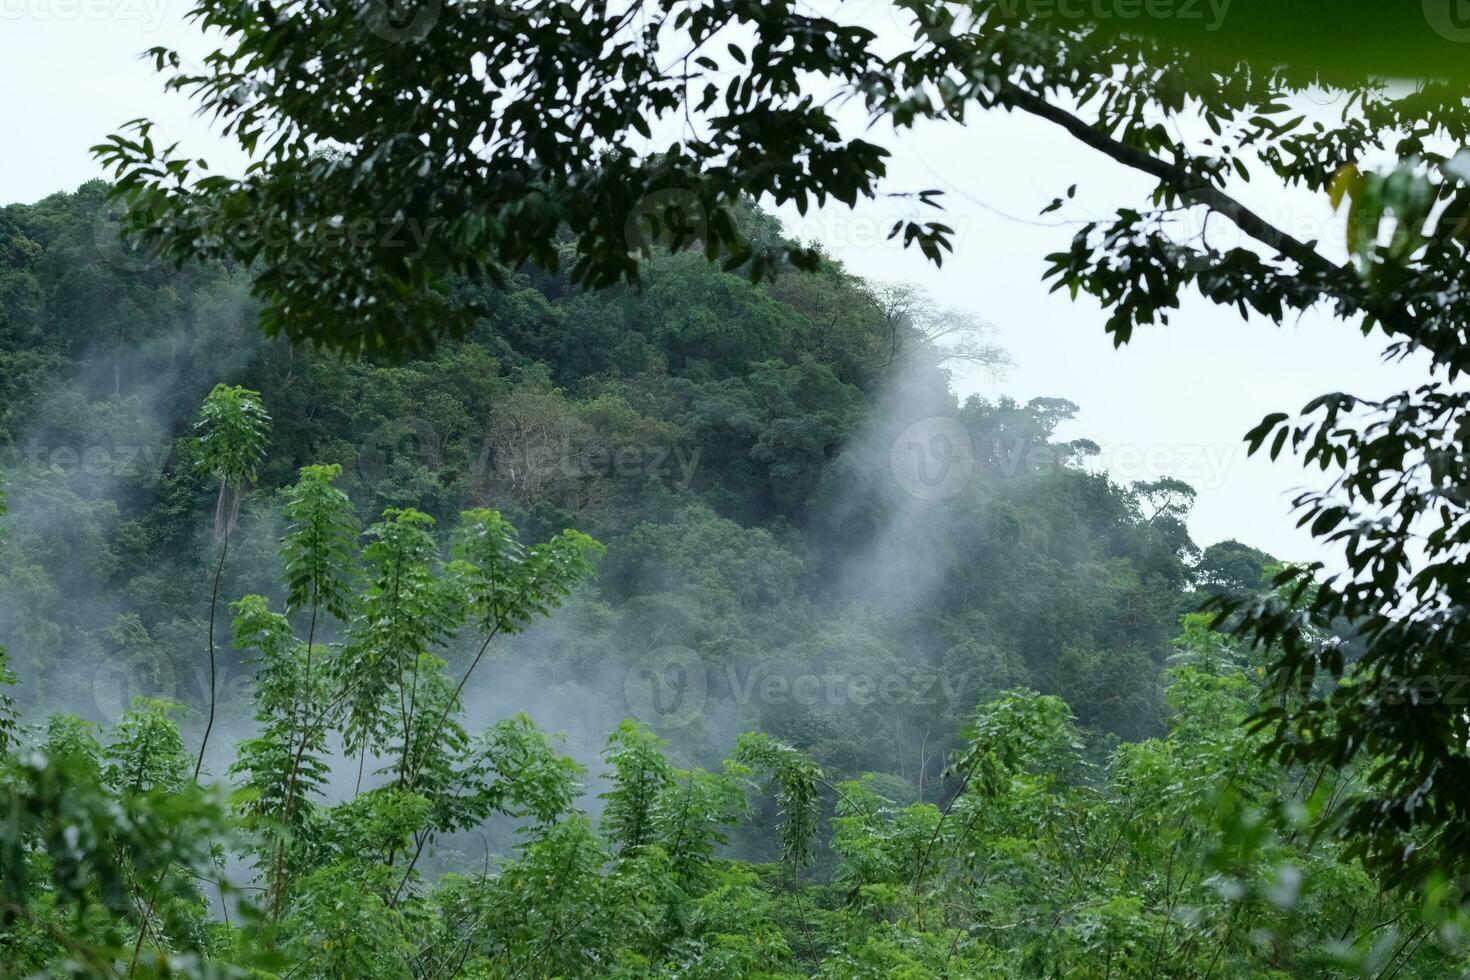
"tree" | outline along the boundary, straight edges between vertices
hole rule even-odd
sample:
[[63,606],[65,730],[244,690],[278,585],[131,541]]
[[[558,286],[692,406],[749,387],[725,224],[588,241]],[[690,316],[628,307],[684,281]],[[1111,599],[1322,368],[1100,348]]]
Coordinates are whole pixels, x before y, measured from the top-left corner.
[[571,403],[545,377],[534,374],[521,380],[494,409],[485,431],[486,441],[481,461],[487,499],[511,499],[525,508],[542,499],[572,502],[595,494],[594,475],[585,458],[592,439]]
[[664,757],[660,740],[651,731],[626,720],[609,738],[605,759],[611,766],[612,789],[600,797],[606,801],[601,822],[603,833],[620,852],[633,852],[653,840],[654,807],[658,798],[673,782],[674,773]]
[[1214,544],[1204,549],[1196,569],[1196,585],[1212,593],[1241,597],[1258,593],[1268,576],[1267,570],[1280,567],[1280,563],[1268,554],[1232,539]]
[[[179,261],[213,256],[261,266],[256,285],[267,330],[352,350],[423,351],[441,334],[465,334],[474,316],[444,292],[447,272],[497,275],[529,261],[553,271],[563,259],[562,226],[571,227],[574,244],[565,250],[574,282],[600,286],[638,277],[639,257],[655,242],[702,251],[761,277],[787,261],[812,269],[817,251],[783,243],[753,244],[739,231],[728,207],[746,195],[807,203],[874,195],[885,152],[865,140],[841,138],[831,105],[810,95],[813,76],[864,84],[882,73],[872,32],[805,12],[791,0],[760,4],[659,0],[614,7],[567,3],[451,3],[423,9],[410,25],[396,26],[381,8],[367,13],[316,0],[285,10],[264,2],[236,5],[207,0],[192,12],[200,27],[220,33],[224,44],[196,73],[163,47],[151,52],[170,89],[189,92],[257,164],[240,180],[212,173],[204,162],[154,143],[150,123],[141,122],[97,147],[130,205],[128,230]],[[902,231],[936,259],[947,244],[947,227],[914,219]]]
[[[1438,913],[1400,931],[1390,919],[1413,916],[1411,899],[1387,893],[1326,832],[1366,776],[1360,769],[1285,771],[1261,755],[1265,737],[1244,728],[1259,696],[1248,647],[1210,632],[1208,616],[1194,616],[1178,641],[1185,656],[1166,678],[1171,717],[1166,737],[1122,745],[1095,769],[1080,754],[1079,734],[1065,702],[1026,691],[1010,691],[979,706],[950,772],[950,797],[944,805],[905,805],[881,795],[873,778],[840,784],[833,844],[840,857],[837,879],[863,929],[849,932],[826,966],[832,976],[885,976],[904,966],[914,975],[1140,977],[1159,976],[1440,976],[1460,957],[1454,940],[1438,949],[1426,935]],[[1464,913],[1450,901],[1441,925],[1453,936]],[[1372,908],[1380,914],[1357,920],[1356,908]]]
[[997,374],[1012,362],[1002,347],[986,339],[994,330],[967,311],[942,308],[925,292],[912,284],[891,283],[877,285],[872,291],[874,303],[878,310],[885,340],[886,364],[889,371],[921,350],[942,363],[954,361],[984,367]]
[[[473,738],[459,724],[458,692],[444,699],[455,719],[442,725],[422,699],[427,761],[410,774],[390,756],[386,783],[333,803],[321,791],[320,739],[297,769],[290,758],[304,682],[319,720],[339,733],[352,680],[318,666],[305,678],[306,646],[260,595],[236,603],[236,642],[259,653],[254,689],[261,733],[243,745],[233,795],[197,785],[167,703],[141,701],[100,741],[86,722],[57,716],[0,759],[0,929],[11,968],[30,974],[214,977],[256,974],[479,977],[553,971],[557,976],[990,977],[1319,976],[1446,978],[1464,974],[1470,922],[1454,882],[1439,882],[1421,901],[1386,891],[1328,832],[1371,776],[1363,767],[1277,767],[1259,751],[1268,737],[1241,724],[1274,690],[1257,686],[1261,661],[1247,646],[1211,630],[1208,615],[1187,617],[1166,687],[1171,713],[1168,736],[1120,746],[1106,760],[1090,761],[1066,703],[1020,689],[981,702],[947,770],[939,803],[894,798],[904,781],[872,775],[833,786],[811,757],[765,734],[742,735],[720,769],[674,769],[655,734],[630,722],[618,727],[603,756],[610,776],[600,833],[575,807],[581,770],[523,716],[504,719]],[[499,514],[464,514],[447,564],[430,569],[463,626],[494,633],[528,626],[585,573],[585,539],[523,549]],[[438,833],[483,826],[493,813],[520,827],[521,843],[494,865],[466,861],[431,885],[409,887],[427,842]],[[242,843],[279,899],[277,915],[256,915],[248,892],[221,885],[222,899],[240,901],[241,916],[211,922],[200,885]],[[780,864],[760,865],[725,856],[759,774],[769,778],[777,819],[764,827]],[[392,513],[375,537],[410,545],[427,519]],[[445,688],[442,661],[419,655],[419,693]],[[287,505],[294,510],[334,474],[328,466],[308,471]],[[294,773],[300,798],[294,836],[278,823]],[[803,881],[803,870],[823,859],[836,862],[833,884]],[[276,840],[287,841],[284,883],[272,884]],[[830,852],[817,840],[827,808],[836,807]],[[402,716],[400,691],[386,690],[384,715]],[[282,545],[285,567],[298,567],[300,540]]]
[[[1469,306],[1454,299],[1467,271],[1458,221],[1464,187],[1434,141],[1463,142],[1470,134],[1470,106],[1454,86],[1430,82],[1409,93],[1357,76],[1334,87],[1347,101],[1339,122],[1309,122],[1297,104],[1314,83],[1291,71],[1249,64],[1222,70],[1181,50],[1078,23],[1047,22],[996,4],[975,4],[962,24],[938,8],[913,4],[924,41],[892,65],[907,84],[877,103],[888,111],[958,121],[970,105],[1026,113],[1057,125],[1085,146],[1157,181],[1149,206],[1121,208],[1111,220],[1084,222],[1045,272],[1056,288],[1089,293],[1109,311],[1107,330],[1124,343],[1138,326],[1167,321],[1188,287],[1209,300],[1276,320],[1319,306],[1389,339],[1388,356],[1427,351],[1436,373],[1451,379],[1464,369]],[[1317,674],[1344,674],[1342,648],[1326,625],[1343,619],[1363,630],[1366,649],[1349,682],[1329,697],[1263,707],[1262,719],[1278,727],[1272,750],[1297,762],[1347,761],[1381,754],[1398,760],[1363,798],[1348,827],[1364,853],[1401,876],[1421,875],[1432,865],[1458,866],[1470,853],[1470,839],[1438,828],[1466,826],[1470,803],[1463,780],[1444,776],[1466,766],[1463,711],[1456,706],[1396,703],[1382,692],[1392,678],[1444,677],[1456,669],[1447,645],[1470,609],[1465,603],[1463,457],[1456,444],[1470,401],[1436,383],[1377,402],[1333,392],[1306,405],[1302,422],[1274,413],[1247,438],[1253,452],[1268,444],[1273,457],[1289,446],[1337,477],[1327,493],[1303,495],[1297,502],[1312,533],[1345,550],[1350,573],[1310,585],[1317,568],[1288,568],[1284,578],[1301,586],[1277,603],[1225,602],[1220,618],[1281,652],[1272,668],[1283,690],[1309,689]],[[1280,181],[1355,202],[1348,222],[1356,256],[1341,264],[1241,203],[1229,187],[1249,181],[1258,166]],[[1376,151],[1419,157],[1430,165],[1434,180],[1359,175],[1355,163]],[[1402,862],[1403,834],[1433,834],[1433,845]],[[1210,133],[1181,138],[1170,125],[1186,117],[1203,120]],[[1411,527],[1428,522],[1426,554],[1418,560]],[[1311,591],[1313,606],[1305,612],[1295,602]]]
[[217,668],[215,646],[215,616],[218,603],[220,582],[228,552],[230,536],[236,527],[239,509],[247,487],[254,479],[268,442],[270,419],[261,402],[259,393],[237,386],[231,387],[220,384],[213,389],[202,406],[196,428],[203,432],[198,441],[198,467],[220,481],[214,516],[214,538],[219,550],[212,588],[207,642],[210,668],[209,713],[194,772],[196,781],[202,768],[210,735],[215,721],[217,692]]

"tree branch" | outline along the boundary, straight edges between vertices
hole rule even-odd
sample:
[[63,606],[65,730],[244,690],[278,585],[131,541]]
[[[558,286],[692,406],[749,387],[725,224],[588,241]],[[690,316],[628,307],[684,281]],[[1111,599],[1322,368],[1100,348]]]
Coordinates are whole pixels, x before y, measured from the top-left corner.
[[1059,125],[1081,142],[1120,163],[1148,174],[1171,186],[1185,199],[1205,206],[1229,219],[1246,234],[1298,263],[1303,269],[1327,275],[1355,275],[1350,267],[1336,265],[1322,256],[1308,244],[1282,231],[1205,179],[1113,138],[1080,118],[1029,92],[1009,84],[1003,87],[997,98],[1002,105],[1021,110]]
[[1334,283],[1338,288],[1322,291],[1383,326],[1387,332],[1416,338],[1420,326],[1418,316],[1401,304],[1380,302],[1362,289],[1362,280],[1350,264],[1337,265],[1317,252],[1315,248],[1276,227],[1206,179],[1116,139],[1077,116],[1007,82],[994,99],[997,105],[1026,112],[1059,125],[1080,142],[1127,166],[1157,178],[1189,202],[1202,205],[1232,221],[1243,233],[1296,263],[1305,272]]

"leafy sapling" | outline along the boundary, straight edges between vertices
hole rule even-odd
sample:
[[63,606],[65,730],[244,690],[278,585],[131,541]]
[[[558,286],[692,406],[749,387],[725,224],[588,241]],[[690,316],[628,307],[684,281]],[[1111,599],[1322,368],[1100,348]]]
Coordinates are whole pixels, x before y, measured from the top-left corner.
[[229,538],[236,525],[239,509],[247,488],[253,482],[269,441],[270,419],[257,392],[242,387],[219,384],[213,389],[203,404],[196,427],[202,433],[198,438],[199,468],[220,481],[214,516],[214,538],[220,550],[212,587],[207,641],[210,667],[209,711],[194,771],[196,782],[201,772],[216,714],[217,700],[217,663],[214,634],[220,583],[228,551]]

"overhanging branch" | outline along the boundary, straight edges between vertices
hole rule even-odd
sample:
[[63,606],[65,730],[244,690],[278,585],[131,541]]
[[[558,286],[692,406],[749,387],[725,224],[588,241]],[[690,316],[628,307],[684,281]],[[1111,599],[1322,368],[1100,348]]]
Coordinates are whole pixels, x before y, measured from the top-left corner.
[[1282,231],[1206,180],[1116,139],[1093,127],[1082,119],[1014,85],[1005,85],[998,97],[999,103],[1021,110],[1059,125],[1081,142],[1123,164],[1153,176],[1175,189],[1182,198],[1205,206],[1229,219],[1246,234],[1296,262],[1305,270],[1333,275],[1352,274],[1351,268],[1335,265],[1315,251],[1310,245]]
[[1365,294],[1356,271],[1349,265],[1336,265],[1307,244],[1276,227],[1207,180],[1109,136],[1082,119],[1013,84],[1005,84],[995,99],[998,104],[1026,112],[1059,125],[1081,142],[1120,163],[1153,176],[1173,188],[1182,199],[1205,206],[1232,221],[1245,234],[1294,262],[1304,271],[1340,286],[1334,292],[1337,298],[1351,303],[1358,311],[1391,332],[1415,338],[1419,331],[1418,317],[1402,305],[1386,305]]

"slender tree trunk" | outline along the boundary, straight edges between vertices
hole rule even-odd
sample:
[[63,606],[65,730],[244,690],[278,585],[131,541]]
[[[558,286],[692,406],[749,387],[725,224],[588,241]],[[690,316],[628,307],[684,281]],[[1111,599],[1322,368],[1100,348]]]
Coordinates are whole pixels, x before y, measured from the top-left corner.
[[293,730],[300,728],[300,744],[293,756],[287,782],[286,798],[283,807],[283,836],[277,845],[272,877],[271,912],[273,918],[278,919],[281,913],[284,897],[286,873],[285,862],[285,834],[289,834],[290,823],[295,811],[297,802],[296,796],[297,778],[304,754],[312,734],[312,727],[304,722],[312,685],[312,656],[315,632],[320,604],[314,600],[307,639],[304,670],[302,679],[305,687],[300,703],[293,697],[292,707],[293,717]]
[[217,663],[215,647],[215,628],[220,581],[228,550],[229,538],[227,533],[221,544],[220,556],[214,576],[208,630],[208,646],[210,673],[209,708],[207,723],[203,736],[194,773],[194,781],[198,781],[216,714],[217,690]]

